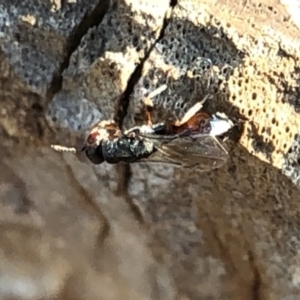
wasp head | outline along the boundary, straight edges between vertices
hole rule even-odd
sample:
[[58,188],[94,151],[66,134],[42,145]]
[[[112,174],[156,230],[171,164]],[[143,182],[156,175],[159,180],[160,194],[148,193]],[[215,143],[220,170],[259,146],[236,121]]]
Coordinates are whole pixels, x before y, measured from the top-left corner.
[[101,121],[95,124],[91,129],[88,135],[82,148],[82,151],[85,151],[87,157],[95,164],[99,164],[105,161],[105,157],[103,156],[102,147],[103,143],[107,142],[108,140],[116,138],[119,131],[114,121],[110,120],[108,121]]

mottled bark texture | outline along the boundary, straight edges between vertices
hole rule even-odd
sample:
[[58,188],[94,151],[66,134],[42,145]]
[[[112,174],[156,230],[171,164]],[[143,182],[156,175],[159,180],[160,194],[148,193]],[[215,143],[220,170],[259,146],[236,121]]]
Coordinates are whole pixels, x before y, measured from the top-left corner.
[[[231,300],[300,299],[300,236],[298,130],[300,124],[299,111],[300,40],[297,26],[298,7],[287,6],[272,0],[255,1],[139,0],[80,0],[48,1],[36,0],[12,1],[0,0],[0,156],[0,299],[72,299],[76,300],[207,299]],[[166,82],[169,88],[154,99],[154,122],[170,115],[178,118],[197,101],[209,94],[206,110],[224,112],[237,122],[227,141],[230,157],[227,164],[220,169],[203,174],[193,170],[181,170],[168,165],[142,164],[112,166],[105,164],[94,166],[83,157],[70,153],[60,154],[49,148],[51,144],[79,146],[88,127],[100,119],[114,118],[124,128],[142,123],[141,100],[145,92],[153,90]],[[295,21],[290,13],[296,13]]]

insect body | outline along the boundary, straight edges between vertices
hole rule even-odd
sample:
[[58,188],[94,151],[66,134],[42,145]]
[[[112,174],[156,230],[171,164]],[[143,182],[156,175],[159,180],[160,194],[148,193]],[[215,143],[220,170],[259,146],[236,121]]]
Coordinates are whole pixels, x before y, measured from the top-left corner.
[[93,127],[82,149],[93,163],[99,164],[105,161],[112,164],[120,162],[132,163],[140,159],[149,157],[155,150],[154,144],[146,139],[130,134],[123,134],[117,127],[114,121],[101,121]]
[[[202,111],[202,105],[207,97],[190,108],[181,120],[152,124],[150,111],[153,106],[151,99],[152,98],[166,89],[166,85],[164,85],[152,92],[144,100],[144,107],[147,120],[147,124],[142,126],[134,127],[124,132],[120,130],[114,121],[100,121],[92,127],[82,149],[90,161],[95,164],[100,164],[105,162],[112,164],[123,162],[129,163],[146,161],[151,162],[168,163],[174,165],[186,167],[196,167],[201,171],[206,171],[220,167],[225,163],[228,157],[227,151],[216,137],[222,135],[228,131],[233,125],[226,115],[218,113],[212,115]],[[79,152],[74,148],[69,148],[57,145],[52,145],[52,148],[58,151],[64,151]]]
[[98,164],[104,162],[113,163],[124,162],[129,163],[141,161],[160,162],[189,167],[197,166],[204,171],[219,167],[224,164],[227,158],[227,151],[215,137],[226,133],[234,124],[224,115],[219,114],[211,115],[198,110],[202,107],[202,103],[198,103],[190,109],[180,121],[172,122],[165,122],[154,124],[149,119],[147,125],[132,128],[122,133],[113,121],[101,121],[92,128],[88,137],[82,149],[93,163]]

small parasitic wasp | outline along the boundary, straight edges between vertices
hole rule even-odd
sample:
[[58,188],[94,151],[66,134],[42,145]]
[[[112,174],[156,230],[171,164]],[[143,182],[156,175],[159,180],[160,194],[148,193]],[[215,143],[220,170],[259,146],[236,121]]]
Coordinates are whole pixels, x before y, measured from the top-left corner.
[[[173,121],[168,121],[152,124],[150,110],[153,106],[150,98],[163,90],[167,86],[163,86],[149,95],[144,102],[146,108],[147,124],[145,125],[134,127],[126,131],[122,132],[113,120],[99,122],[92,127],[86,140],[82,148],[89,160],[95,164],[99,164],[105,161],[108,163],[113,164],[120,162],[132,163],[137,162],[151,162],[168,163],[174,165],[185,167],[195,167],[202,171],[207,171],[223,166],[227,159],[228,154],[221,142],[216,138],[227,132],[233,125],[232,121],[225,115],[220,113],[213,114],[209,114],[201,110],[203,104],[207,97],[190,108],[181,120]],[[60,150],[57,146],[56,150]]]

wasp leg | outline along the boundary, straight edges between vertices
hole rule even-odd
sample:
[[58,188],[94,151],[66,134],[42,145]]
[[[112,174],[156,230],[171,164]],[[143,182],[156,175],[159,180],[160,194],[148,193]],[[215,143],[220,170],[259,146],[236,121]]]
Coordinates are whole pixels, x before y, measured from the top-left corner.
[[181,120],[179,120],[175,122],[175,126],[179,126],[186,123],[189,120],[199,111],[202,109],[203,105],[209,96],[207,95],[206,95],[203,100],[200,101],[193,105],[186,113]]
[[152,127],[153,123],[152,124],[151,112],[150,111],[146,111],[146,121],[148,126]]
[[152,122],[151,114],[153,110],[154,106],[153,102],[151,99],[160,94],[167,89],[167,85],[165,84],[163,85],[151,92],[150,92],[148,96],[143,99],[143,103],[145,108],[146,121],[148,126],[152,126],[153,123]]
[[154,104],[153,103],[149,96],[147,97],[145,97],[142,102],[143,102],[143,108],[146,120],[146,124],[151,127],[152,127],[152,123],[151,112],[152,114]]

